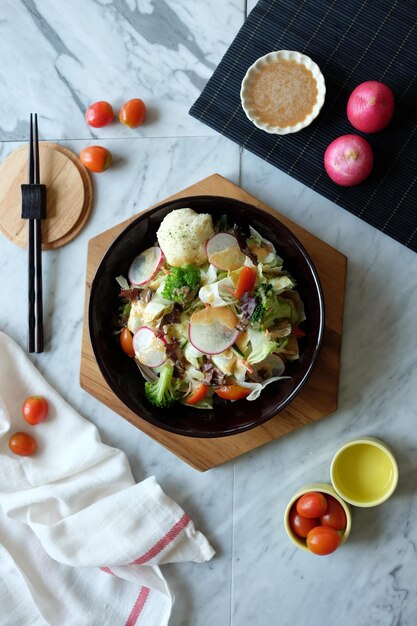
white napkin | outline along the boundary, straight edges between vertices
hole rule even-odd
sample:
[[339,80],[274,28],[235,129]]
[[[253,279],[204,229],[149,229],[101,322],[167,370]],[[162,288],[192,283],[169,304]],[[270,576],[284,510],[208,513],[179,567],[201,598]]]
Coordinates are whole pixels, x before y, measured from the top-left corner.
[[[163,563],[186,561],[204,562],[211,559],[215,552],[183,510],[163,492],[153,476],[136,485],[124,453],[102,443],[95,426],[75,412],[42,377],[19,346],[0,331],[0,626],[118,626],[165,626],[168,622],[173,599],[158,566]],[[26,423],[21,414],[22,401],[29,395],[43,395],[49,402],[48,419],[34,427]],[[18,431],[25,431],[37,438],[38,450],[32,457],[17,457],[8,448],[9,436]]]

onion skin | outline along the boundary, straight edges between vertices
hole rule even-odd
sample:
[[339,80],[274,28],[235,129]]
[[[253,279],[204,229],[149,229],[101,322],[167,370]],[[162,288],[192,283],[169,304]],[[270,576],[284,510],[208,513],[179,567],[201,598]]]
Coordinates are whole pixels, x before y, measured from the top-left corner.
[[350,134],[336,138],[327,148],[324,157],[324,165],[327,173],[332,180],[339,185],[348,187],[356,185],[364,181],[369,175],[372,170],[374,160],[372,148],[366,139],[358,135]]
[[394,97],[390,88],[386,85],[378,81],[367,81],[357,86],[353,91],[348,101],[347,108],[347,116],[351,124],[358,130],[365,133],[374,133],[383,130],[388,125],[392,118],[394,113]]

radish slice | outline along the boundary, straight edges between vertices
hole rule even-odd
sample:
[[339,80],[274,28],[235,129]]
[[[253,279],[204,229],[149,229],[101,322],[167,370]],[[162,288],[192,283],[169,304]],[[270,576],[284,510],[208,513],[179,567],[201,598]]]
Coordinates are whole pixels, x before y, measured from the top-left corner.
[[154,332],[150,327],[143,326],[138,329],[133,338],[133,346],[137,360],[143,365],[150,367],[157,367],[163,364],[167,358],[165,346],[165,342],[154,334]]
[[233,312],[226,307],[209,307],[205,309],[195,312],[191,317],[188,329],[189,340],[196,349],[205,354],[219,354],[231,347],[238,337],[239,331],[235,328],[239,320]]
[[133,261],[129,269],[128,275],[130,283],[134,285],[142,285],[150,281],[158,271],[164,260],[164,256],[159,246],[154,246],[147,249],[137,256]]
[[245,261],[245,256],[241,251],[236,237],[228,233],[222,232],[216,234],[207,241],[206,246],[206,252],[210,263],[219,269],[224,270],[233,270],[242,266]]

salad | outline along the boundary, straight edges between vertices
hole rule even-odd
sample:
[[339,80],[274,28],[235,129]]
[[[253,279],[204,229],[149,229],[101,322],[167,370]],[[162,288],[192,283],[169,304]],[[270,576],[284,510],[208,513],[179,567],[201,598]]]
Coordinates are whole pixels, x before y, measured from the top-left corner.
[[177,401],[201,409],[211,409],[216,397],[232,401],[243,399],[254,401],[267,385],[286,378],[287,363],[299,359],[299,341],[306,335],[300,325],[305,319],[304,305],[296,289],[295,280],[286,270],[272,243],[250,226],[244,231],[236,225],[230,226],[225,215],[214,225],[210,215],[195,213],[192,209],[184,208],[170,212],[164,219],[157,232],[157,244],[139,253],[131,263],[127,277],[119,276],[121,305],[119,310],[117,331],[123,350],[134,359],[145,381],[146,399],[156,407],[167,408]]

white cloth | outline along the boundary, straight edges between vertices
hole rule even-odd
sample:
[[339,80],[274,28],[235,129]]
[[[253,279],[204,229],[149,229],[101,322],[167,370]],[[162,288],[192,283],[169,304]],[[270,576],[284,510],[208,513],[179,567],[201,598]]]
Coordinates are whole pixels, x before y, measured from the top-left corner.
[[[75,412],[43,378],[20,347],[6,335],[0,332],[0,626],[7,626],[165,626],[168,622],[173,599],[158,566],[163,563],[186,561],[204,562],[212,558],[214,551],[183,510],[164,493],[153,476],[135,485],[125,454],[102,443],[94,425]],[[30,395],[43,395],[49,402],[48,420],[32,427],[24,421],[21,411],[23,400]],[[8,439],[16,431],[25,431],[37,438],[38,448],[32,457],[18,457],[8,449]]]

